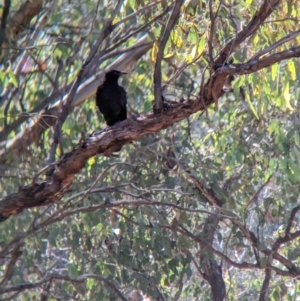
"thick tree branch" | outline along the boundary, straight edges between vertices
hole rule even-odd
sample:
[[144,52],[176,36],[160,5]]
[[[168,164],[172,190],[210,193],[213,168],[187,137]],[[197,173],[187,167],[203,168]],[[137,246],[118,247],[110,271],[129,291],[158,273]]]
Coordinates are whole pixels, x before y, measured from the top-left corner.
[[299,211],[300,209],[300,205],[299,205],[294,208],[293,209],[292,211],[289,219],[288,222],[285,233],[285,236],[289,236],[291,230],[292,224],[296,215]]
[[[238,46],[257,31],[261,25],[277,6],[281,0],[265,0],[260,8],[255,14],[252,19],[245,28],[236,35],[221,51],[218,57],[215,62],[214,69],[219,70],[221,66],[225,66],[225,63]],[[222,72],[219,73],[215,72],[208,81],[204,88],[204,92],[202,88],[199,94],[200,96],[204,95],[208,99],[213,99],[216,104],[218,100],[224,93],[223,88],[226,78],[228,74],[232,74],[234,72],[226,74]],[[214,86],[214,90],[210,88]]]
[[278,237],[278,238],[274,244],[272,248],[273,251],[277,251],[281,246],[282,245],[296,239],[300,237],[300,231],[297,231],[293,233],[288,233],[284,236],[282,237]]
[[11,1],[9,0],[5,0],[4,3],[4,5],[2,11],[1,23],[0,32],[0,58],[2,62],[4,55],[5,57],[6,49],[3,48],[6,48],[8,43],[8,39],[6,31],[6,27],[10,9],[11,3]]
[[86,161],[91,157],[101,153],[109,155],[121,146],[147,134],[157,132],[172,125],[176,122],[183,120],[204,107],[201,101],[187,101],[170,108],[168,111],[158,115],[150,114],[141,116],[134,119],[129,119],[122,122],[117,125],[112,127],[89,138],[83,143],[79,145],[72,151],[64,155],[60,160],[53,175],[49,181],[21,188],[20,191],[8,196],[0,201],[0,216],[4,219],[13,214],[20,213],[23,209],[38,206],[43,206],[58,200],[62,194],[70,185],[75,174],[79,172],[85,165]]
[[[200,255],[201,263],[201,267],[203,271],[202,275],[203,275],[204,279],[208,282],[211,288],[212,296],[212,301],[224,301],[226,294],[226,289],[224,280],[222,275],[222,271],[221,267],[215,259],[213,255],[209,254],[209,251],[205,248],[201,248]],[[212,247],[215,235],[214,235],[220,219],[220,217],[214,215],[210,215],[206,218],[203,229],[202,234],[198,233],[202,240],[203,240]]]
[[2,14],[1,23],[1,27],[4,31],[6,29],[7,21],[8,17],[11,4],[11,1],[9,0],[5,0],[4,3],[3,11]]

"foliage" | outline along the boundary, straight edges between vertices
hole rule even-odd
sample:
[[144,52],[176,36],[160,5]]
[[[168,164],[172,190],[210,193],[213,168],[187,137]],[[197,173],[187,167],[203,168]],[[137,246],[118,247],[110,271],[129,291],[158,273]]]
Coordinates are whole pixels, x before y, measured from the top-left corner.
[[[269,55],[299,47],[298,26],[300,10],[296,1],[286,1],[278,6],[253,35],[240,44],[231,56],[237,71],[230,92],[225,94],[214,104],[158,133],[152,133],[124,146],[118,156],[107,157],[100,155],[89,159],[59,202],[26,210],[0,223],[0,270],[2,299],[23,300],[122,300],[159,300],[216,300],[213,284],[207,278],[214,262],[221,267],[227,300],[295,300],[299,294],[299,222],[300,144],[298,107],[300,70],[299,59],[279,60],[258,71],[240,72],[239,64],[246,64],[261,51],[270,47],[258,61]],[[2,56],[0,114],[3,125],[0,133],[2,152],[0,158],[1,194],[3,198],[28,185],[44,166],[52,148],[54,127],[46,128],[37,141],[24,142],[24,149],[14,150],[14,142],[33,126],[44,110],[60,107],[106,23],[117,7],[113,23],[118,25],[104,40],[90,65],[84,69],[83,78],[77,92],[91,79],[98,82],[93,76],[118,60],[146,34],[153,47],[129,67],[129,75],[122,78],[121,83],[127,90],[129,118],[152,110],[154,95],[152,74],[157,57],[159,41],[171,13],[171,1],[128,0],[118,5],[117,1],[52,1],[47,2],[18,35],[7,33],[8,48]],[[167,42],[161,64],[164,97],[178,102],[198,98],[200,89],[214,75],[209,56],[217,58],[225,45],[247,26],[264,1],[187,1],[182,5],[180,16]],[[74,105],[62,126],[59,147],[55,150],[56,160],[76,146],[83,138],[105,127],[105,122],[95,106],[93,93]],[[217,216],[211,235],[207,229],[209,216]],[[18,9],[21,3],[12,0],[9,20]],[[289,35],[294,37],[275,48],[270,46]],[[9,127],[25,115],[30,117],[9,131]],[[44,174],[38,174],[37,182],[45,180]]]

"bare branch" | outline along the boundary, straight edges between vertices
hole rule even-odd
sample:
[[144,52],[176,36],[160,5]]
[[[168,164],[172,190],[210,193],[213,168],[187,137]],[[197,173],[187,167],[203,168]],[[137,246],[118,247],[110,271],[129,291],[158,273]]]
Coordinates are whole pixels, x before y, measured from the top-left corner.
[[6,52],[5,49],[8,42],[8,40],[6,30],[7,21],[10,9],[11,3],[11,1],[9,0],[4,0],[4,4],[2,14],[0,32],[0,57],[2,61],[4,56]]
[[212,67],[214,63],[213,54],[213,35],[215,23],[219,10],[221,6],[222,2],[220,2],[220,3],[217,10],[215,16],[213,13],[213,0],[210,0],[209,3],[210,24],[210,28],[208,46],[208,52],[210,64],[211,68]]
[[202,239],[198,236],[196,236],[190,232],[186,229],[181,226],[180,226],[175,230],[177,231],[184,235],[185,235],[191,238],[210,251],[226,261],[233,266],[242,269],[256,269],[260,268],[258,264],[253,264],[245,262],[239,263],[236,262],[232,260],[224,254],[221,252],[215,249],[208,243],[206,241]]
[[168,111],[158,115],[151,114],[143,115],[134,119],[128,119],[106,130],[87,139],[72,151],[62,156],[57,165],[54,173],[47,182],[24,187],[18,192],[11,194],[0,201],[0,216],[4,219],[13,214],[21,212],[24,208],[28,208],[36,206],[43,206],[58,200],[68,188],[71,184],[74,176],[84,167],[87,160],[91,157],[101,153],[108,156],[121,146],[147,134],[157,132],[172,125],[177,122],[186,118],[201,109],[203,110],[203,105],[201,101],[187,101],[169,108]]
[[255,194],[250,200],[247,204],[245,208],[245,209],[249,209],[248,208],[253,202],[257,201],[258,198],[260,194],[263,190],[269,183],[273,175],[270,175],[267,180],[258,190]]
[[[249,241],[254,245],[256,249],[260,249],[261,252],[267,256],[270,256],[278,261],[287,268],[289,272],[293,274],[295,276],[300,276],[300,270],[297,266],[274,250],[273,249],[271,250],[266,247],[264,249],[260,248],[259,247],[259,242],[258,238],[254,235],[254,233],[248,230],[241,222],[236,220],[232,220],[232,223],[236,225],[242,232]],[[300,233],[297,233],[297,235],[300,235]]]
[[12,277],[13,275],[16,262],[18,260],[22,253],[21,248],[23,246],[23,242],[21,241],[19,241],[14,247],[10,254],[11,254],[11,258],[6,269],[5,275],[0,284],[0,292],[3,292],[7,284]]
[[287,50],[273,54],[267,56],[260,60],[254,59],[252,59],[247,62],[243,64],[231,64],[221,67],[216,70],[216,75],[221,75],[225,73],[228,75],[231,74],[241,75],[246,74],[250,74],[260,70],[264,68],[269,67],[274,64],[284,60],[293,58],[300,57],[300,48],[299,46],[297,47],[293,47]]
[[269,267],[268,266],[265,270],[265,278],[263,284],[261,288],[260,294],[259,301],[265,301],[266,299],[266,294],[267,294],[270,283],[272,272],[271,268]]
[[133,18],[138,15],[144,14],[149,11],[152,7],[156,6],[161,3],[163,2],[163,0],[159,0],[144,6],[137,10],[133,13],[132,13],[126,17],[122,19],[113,25],[117,26]]
[[300,205],[299,205],[294,208],[293,209],[290,216],[286,229],[285,234],[285,236],[288,236],[290,233],[293,221],[296,215],[300,209]]
[[113,282],[105,278],[95,274],[85,274],[75,278],[70,277],[61,275],[62,274],[55,273],[51,273],[53,274],[47,274],[39,281],[32,283],[24,283],[17,285],[8,287],[3,290],[2,289],[2,293],[8,293],[18,291],[19,293],[25,290],[39,287],[43,284],[48,282],[54,279],[59,280],[70,282],[75,284],[76,283],[82,283],[86,281],[87,279],[91,278],[101,282],[103,282],[109,286],[116,294],[121,300],[126,301],[128,301]]
[[270,52],[281,45],[291,40],[296,38],[296,37],[300,35],[300,30],[293,32],[289,34],[285,37],[276,42],[268,47],[267,47],[264,49],[255,54],[251,59],[256,60],[260,58],[262,56]]
[[278,238],[274,244],[272,248],[272,250],[273,250],[277,251],[280,247],[282,245],[289,242],[294,240],[300,237],[300,231],[297,231],[293,233],[288,233],[283,237],[278,237]]

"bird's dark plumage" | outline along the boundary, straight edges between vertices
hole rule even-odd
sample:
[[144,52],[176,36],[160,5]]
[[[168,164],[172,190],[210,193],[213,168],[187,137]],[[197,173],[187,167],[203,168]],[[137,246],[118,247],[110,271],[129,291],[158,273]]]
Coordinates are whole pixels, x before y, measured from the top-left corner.
[[127,107],[126,109],[127,101],[126,92],[123,87],[119,86],[118,79],[122,74],[127,74],[116,70],[112,70],[107,72],[105,76],[105,81],[98,87],[96,95],[96,104],[103,115],[108,126],[111,126],[120,121],[127,119]]

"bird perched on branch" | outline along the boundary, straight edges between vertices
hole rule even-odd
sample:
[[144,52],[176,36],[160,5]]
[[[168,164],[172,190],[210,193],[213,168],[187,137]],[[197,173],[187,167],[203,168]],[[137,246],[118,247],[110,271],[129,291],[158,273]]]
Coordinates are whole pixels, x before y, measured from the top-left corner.
[[98,87],[96,95],[96,104],[103,115],[108,126],[111,126],[123,120],[127,119],[127,107],[126,109],[127,101],[126,92],[123,87],[118,85],[118,80],[121,75],[126,73],[115,70],[110,70],[112,71],[107,72],[105,76],[105,81]]

